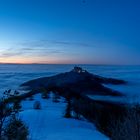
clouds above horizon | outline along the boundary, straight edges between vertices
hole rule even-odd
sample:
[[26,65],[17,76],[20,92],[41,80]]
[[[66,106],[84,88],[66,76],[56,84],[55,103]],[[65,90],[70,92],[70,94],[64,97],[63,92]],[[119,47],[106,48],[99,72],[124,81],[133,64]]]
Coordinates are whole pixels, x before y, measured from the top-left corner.
[[[6,48],[6,49],[1,52],[0,57],[11,57],[19,55],[27,55],[36,54],[41,55],[46,53],[47,55],[51,54],[49,55],[58,54],[62,54],[66,51],[71,47],[75,46],[76,47],[89,47],[89,45],[81,42],[70,42],[66,41],[50,40],[38,40],[34,41],[26,41],[15,43],[12,44],[11,47]],[[61,48],[57,47],[59,46],[63,47]]]
[[[4,45],[7,47],[0,48],[0,62],[4,62],[28,63],[86,63],[93,64],[91,63],[100,64],[108,64],[106,63],[114,64],[111,62],[115,62],[117,64],[121,63],[120,62],[124,63],[128,62],[127,61],[130,57],[129,62],[134,63],[134,61],[130,59],[133,57],[138,57],[127,53],[125,55],[124,51],[127,49],[125,48],[130,49],[126,46],[121,46],[110,43],[102,41],[93,41],[92,44],[85,43],[81,42],[77,42],[57,40],[51,40],[43,39],[39,40],[33,40],[27,41],[29,40],[17,42],[10,42]],[[111,51],[113,57],[108,56],[108,55]],[[108,60],[106,62],[105,58],[106,59]],[[118,55],[119,53],[119,57],[118,59]],[[120,46],[121,48],[121,50],[120,51]],[[104,61],[101,60],[104,59]],[[133,51],[132,49],[131,52]]]
[[[82,49],[86,50],[88,47],[92,47],[90,45],[85,43],[79,42],[62,41],[56,40],[49,40],[41,39],[43,40],[25,41],[9,43],[6,48],[0,49],[0,60],[9,60],[13,58],[18,58],[16,59],[25,58],[32,58],[34,61],[34,58],[38,58],[40,62],[45,62],[49,59],[53,59],[51,58],[54,57],[54,60],[63,60],[64,58],[64,62],[66,60],[72,61],[73,64],[75,62],[71,60],[74,58],[74,60],[75,60],[77,56],[81,58],[82,57],[81,54],[80,50]],[[70,59],[68,58],[71,57]],[[79,60],[78,58],[77,60]],[[54,62],[55,64],[55,61]]]

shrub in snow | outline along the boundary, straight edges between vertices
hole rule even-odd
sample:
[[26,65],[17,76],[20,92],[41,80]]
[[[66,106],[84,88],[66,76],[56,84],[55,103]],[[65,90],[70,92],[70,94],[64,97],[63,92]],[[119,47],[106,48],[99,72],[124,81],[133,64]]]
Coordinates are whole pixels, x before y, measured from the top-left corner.
[[19,101],[17,100],[15,101],[14,101],[13,105],[13,109],[15,112],[16,113],[20,112],[22,107]]
[[20,93],[19,92],[15,90],[14,93],[14,95],[19,95]]
[[53,102],[57,102],[55,103],[60,102],[60,100],[59,102],[60,97],[58,93],[54,93],[52,99],[53,97]]
[[29,99],[31,101],[35,100],[34,99],[33,96],[30,96]]
[[27,139],[29,132],[27,127],[23,122],[23,121],[14,117],[10,120],[10,121],[6,127],[4,136],[7,137],[8,140],[27,140]]
[[47,92],[43,92],[42,91],[41,96],[43,99],[48,99],[49,97],[49,93]]
[[41,93],[41,97],[44,99],[48,99],[49,97],[49,91],[44,87],[43,87],[39,90],[43,93]]
[[41,105],[40,101],[35,101],[33,105],[33,108],[36,109],[41,109]]

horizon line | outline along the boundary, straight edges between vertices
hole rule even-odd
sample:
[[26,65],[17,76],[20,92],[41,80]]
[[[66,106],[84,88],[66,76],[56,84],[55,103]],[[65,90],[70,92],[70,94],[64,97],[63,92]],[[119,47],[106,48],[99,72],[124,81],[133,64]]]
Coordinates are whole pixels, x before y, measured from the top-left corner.
[[108,65],[113,66],[140,66],[140,64],[103,64],[89,63],[6,63],[0,62],[0,64],[7,65],[94,65],[101,66],[105,65],[108,66],[106,65],[110,66]]

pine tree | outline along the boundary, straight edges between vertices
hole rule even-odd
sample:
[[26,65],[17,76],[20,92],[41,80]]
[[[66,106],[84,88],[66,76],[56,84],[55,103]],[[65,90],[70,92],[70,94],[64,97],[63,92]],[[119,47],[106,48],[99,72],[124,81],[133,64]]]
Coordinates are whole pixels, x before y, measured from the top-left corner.
[[27,140],[28,134],[29,134],[28,127],[24,124],[22,120],[17,118],[14,116],[13,116],[6,127],[5,134],[4,134],[8,139],[9,140]]
[[4,125],[8,117],[12,115],[13,111],[12,113],[12,108],[8,105],[10,104],[5,103],[5,99],[3,98],[1,98],[0,103],[0,138],[1,140],[4,130]]
[[[2,98],[0,100],[0,140],[4,139],[5,138],[9,140],[12,140],[13,138],[14,137],[9,137],[10,132],[11,128],[11,125],[15,124],[14,129],[18,129],[18,127],[17,127],[18,125],[16,125],[17,124],[15,120],[17,120],[17,118],[16,117],[21,107],[20,104],[20,102],[16,101],[18,102],[14,102],[14,103],[9,105],[9,103],[7,102],[10,97],[14,97],[12,98],[16,97],[12,94],[11,95],[11,90],[7,90],[9,91],[5,91]],[[22,134],[22,131],[19,131],[15,134],[18,135],[22,136],[20,139],[17,140],[25,140],[27,139],[22,139],[23,136]],[[21,122],[22,124],[24,123],[22,122]],[[5,125],[8,124],[8,126]],[[23,128],[22,130],[24,130]],[[28,132],[27,130],[26,132]],[[19,120],[18,121],[19,123]]]
[[72,109],[71,102],[70,98],[67,99],[67,104],[64,117],[67,118],[71,118],[72,117],[71,113]]

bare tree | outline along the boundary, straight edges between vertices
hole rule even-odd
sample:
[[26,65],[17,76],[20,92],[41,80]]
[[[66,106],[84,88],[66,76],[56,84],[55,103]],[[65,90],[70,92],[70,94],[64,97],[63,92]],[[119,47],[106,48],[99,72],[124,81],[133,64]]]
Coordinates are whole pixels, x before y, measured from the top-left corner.
[[111,136],[112,140],[140,140],[140,107],[136,105],[137,106],[134,106],[130,108],[128,107],[126,114],[126,115],[121,118],[120,118],[116,120],[112,121],[109,130],[110,128],[112,133]]

